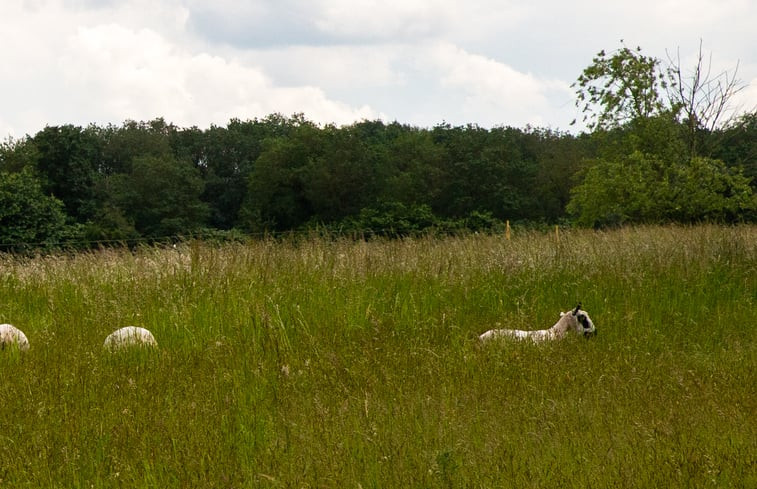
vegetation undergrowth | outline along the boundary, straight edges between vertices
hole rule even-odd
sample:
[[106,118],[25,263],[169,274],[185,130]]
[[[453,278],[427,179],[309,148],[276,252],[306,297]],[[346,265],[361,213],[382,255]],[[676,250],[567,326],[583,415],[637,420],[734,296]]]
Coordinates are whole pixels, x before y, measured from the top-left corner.
[[[0,487],[35,487],[753,487],[757,484],[756,365],[757,227],[753,226],[629,227],[612,231],[514,232],[511,240],[492,235],[365,241],[313,239],[288,242],[266,240],[217,246],[195,242],[172,248],[117,249],[35,258],[0,257],[0,320],[21,327],[31,342],[30,352],[0,351]],[[575,338],[544,345],[504,343],[480,345],[476,336],[491,327],[547,328],[580,300],[598,327],[596,339]],[[155,334],[160,348],[106,354],[101,341],[115,328],[132,324],[147,327]]]

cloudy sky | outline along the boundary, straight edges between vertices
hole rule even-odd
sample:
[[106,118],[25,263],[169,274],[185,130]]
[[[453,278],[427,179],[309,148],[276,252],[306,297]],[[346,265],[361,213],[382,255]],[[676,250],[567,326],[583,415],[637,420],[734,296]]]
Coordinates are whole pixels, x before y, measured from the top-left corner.
[[528,124],[566,130],[576,115],[571,84],[600,49],[614,50],[623,38],[629,47],[641,46],[645,54],[664,58],[680,49],[683,66],[691,66],[701,39],[716,72],[739,65],[739,78],[748,85],[738,100],[746,110],[757,110],[757,2],[750,0],[144,0],[3,0],[0,18],[0,140],[35,133],[50,124],[121,124],[125,119],[148,120],[159,116],[180,126],[225,125],[230,118],[252,119],[276,112],[288,115],[301,112],[313,122],[344,124],[363,119],[379,119],[429,127],[439,123],[524,126]]

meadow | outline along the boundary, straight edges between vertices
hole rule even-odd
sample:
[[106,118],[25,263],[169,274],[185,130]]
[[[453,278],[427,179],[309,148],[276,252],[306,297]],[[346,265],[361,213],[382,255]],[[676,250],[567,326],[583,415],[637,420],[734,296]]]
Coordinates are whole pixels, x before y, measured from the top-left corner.
[[[560,234],[513,230],[513,235],[361,241],[303,237],[220,245],[192,242],[175,247],[100,251],[29,258],[0,256],[0,322],[18,325],[30,339],[31,351],[0,350],[0,487],[59,488],[300,488],[757,487],[757,226],[632,227],[612,231],[562,230]],[[495,326],[535,330],[548,327],[580,300],[599,329],[595,339],[573,337],[546,345],[504,342],[480,346],[476,335]],[[144,326],[154,332],[160,348],[108,354],[101,349],[104,336],[126,324]]]

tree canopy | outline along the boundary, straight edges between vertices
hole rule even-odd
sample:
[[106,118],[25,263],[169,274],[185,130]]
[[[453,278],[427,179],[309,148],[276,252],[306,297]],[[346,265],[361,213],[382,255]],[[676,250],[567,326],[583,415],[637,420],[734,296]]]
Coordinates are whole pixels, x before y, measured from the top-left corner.
[[30,168],[25,168],[18,172],[12,173],[0,171],[0,246],[10,251],[21,251],[53,245],[62,241],[69,236],[63,202],[44,193],[39,179]]
[[[727,113],[731,99],[742,87],[736,76],[737,69],[710,76],[710,64],[705,65],[701,47],[696,65],[687,77],[678,60],[670,59],[665,67],[660,59],[641,54],[641,48],[631,50],[624,45],[612,54],[600,51],[574,84],[577,96],[576,105],[582,109],[586,126],[593,130],[592,137],[598,140],[597,156],[586,160],[581,180],[572,190],[572,198],[565,210],[581,225],[590,226],[644,222],[679,222],[752,220],[757,207],[751,181],[754,162],[752,157],[743,157],[743,151],[753,151],[754,134],[750,115],[734,121]],[[743,132],[749,132],[752,142],[742,141]],[[731,147],[737,140],[742,146],[739,151]],[[740,162],[735,155],[740,153]]]
[[734,119],[723,114],[729,97],[740,87],[734,74],[709,78],[702,57],[690,80],[679,66],[622,46],[618,51],[600,52],[573,85],[589,131],[578,134],[531,127],[522,128],[439,125],[429,128],[367,120],[340,127],[315,124],[299,114],[288,117],[276,113],[262,119],[232,120],[225,126],[179,128],[161,119],[104,126],[47,126],[34,135],[0,144],[0,251],[35,246],[94,246],[109,242],[298,231],[316,228],[395,236],[423,232],[497,229],[506,220],[535,224],[572,223],[586,227],[655,222],[750,221],[757,219],[755,190],[757,172],[757,113],[748,113]]

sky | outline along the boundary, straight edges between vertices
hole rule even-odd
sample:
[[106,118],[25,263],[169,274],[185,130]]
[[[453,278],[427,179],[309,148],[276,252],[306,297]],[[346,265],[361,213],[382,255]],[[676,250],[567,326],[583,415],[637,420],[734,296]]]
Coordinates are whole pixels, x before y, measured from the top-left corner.
[[572,84],[599,50],[614,51],[624,43],[654,57],[680,56],[684,69],[692,68],[701,43],[714,74],[738,67],[738,77],[746,86],[735,100],[740,111],[757,111],[757,3],[752,0],[464,0],[4,0],[0,12],[0,140],[33,135],[47,125],[121,124],[127,120],[145,121],[160,117],[180,127],[226,125],[231,118],[246,120],[278,113],[285,115],[300,113],[315,123],[343,125],[366,119],[430,127],[438,124],[523,127],[527,125],[568,131],[578,114]]

